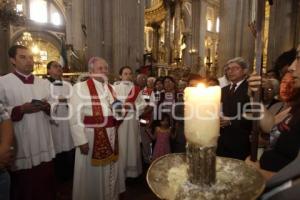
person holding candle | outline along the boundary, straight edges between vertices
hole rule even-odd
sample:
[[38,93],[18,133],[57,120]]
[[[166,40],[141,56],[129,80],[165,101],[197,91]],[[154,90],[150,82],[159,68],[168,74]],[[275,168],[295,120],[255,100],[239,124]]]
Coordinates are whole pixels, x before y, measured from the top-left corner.
[[[175,129],[175,119],[172,111],[175,110],[175,106],[179,99],[178,97],[180,96],[178,92],[177,91],[176,82],[174,78],[170,76],[165,76],[163,81],[164,87],[164,96],[163,96],[161,104],[159,106],[159,112],[169,114],[171,120],[170,121],[172,132],[175,132],[174,127]],[[174,142],[174,138],[172,138],[171,143],[171,150],[173,153]],[[158,120],[160,120],[161,115],[159,113],[159,117]]]
[[[277,119],[270,113],[265,108],[262,117],[259,124],[261,129],[266,132],[270,130],[276,126],[280,132],[280,134],[277,139],[272,148],[264,152],[260,158],[259,162],[253,162],[248,159],[246,161],[247,164],[254,165],[264,175],[266,179],[270,178],[277,172],[290,163],[295,159],[300,149],[300,128],[299,124],[300,118],[300,67],[300,61],[299,50],[297,56],[289,69],[292,71],[294,83],[294,94],[292,99],[290,99],[290,109],[287,109],[283,114],[282,121],[278,123],[278,116]],[[263,81],[260,76],[254,74],[248,79],[249,85],[249,89],[254,92],[258,90],[261,86]]]
[[[299,169],[300,163],[300,153],[298,153],[298,156],[290,163],[275,174],[272,178],[268,180],[266,184],[266,188],[260,199],[263,200],[294,200],[299,199],[300,193],[300,167]],[[292,64],[289,69],[293,73],[294,83],[295,88],[300,89],[300,58],[299,54],[300,46],[298,46],[296,58]],[[252,76],[250,80],[249,84],[255,92],[257,86],[261,85],[260,77],[256,76]],[[294,126],[290,127],[290,131],[293,131],[294,133],[299,135],[299,124],[297,127],[297,123],[295,123]],[[294,121],[299,123],[299,116],[300,110],[299,112],[299,102],[297,108],[294,105],[294,109],[298,110],[298,115],[293,115]],[[272,118],[267,120],[268,115],[266,112],[266,117],[264,117],[265,121],[263,122],[269,124],[273,122]],[[247,164],[257,164],[253,165],[259,168],[259,164],[252,162],[248,160]],[[298,103],[300,100],[300,95],[298,95],[297,99]]]
[[221,118],[220,126],[221,126],[220,132],[220,136],[218,141],[217,154],[218,156],[229,157],[244,160],[250,153],[250,141],[249,137],[251,133],[252,124],[251,121],[247,120],[243,117],[243,109],[248,102],[249,104],[249,97],[247,93],[248,89],[247,76],[249,67],[245,60],[241,57],[237,57],[230,60],[226,63],[225,71],[231,83],[227,86],[222,88],[222,96],[221,98],[223,115]]

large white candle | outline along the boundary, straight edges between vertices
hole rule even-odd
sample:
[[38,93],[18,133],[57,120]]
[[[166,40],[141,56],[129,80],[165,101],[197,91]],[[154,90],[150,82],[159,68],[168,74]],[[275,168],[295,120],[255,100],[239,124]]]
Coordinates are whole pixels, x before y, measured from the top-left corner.
[[196,144],[203,146],[215,146],[219,135],[220,123],[219,115],[220,113],[220,108],[221,88],[218,86],[205,87],[202,83],[196,86],[198,87],[188,87],[184,90],[185,118],[185,136],[188,142]]

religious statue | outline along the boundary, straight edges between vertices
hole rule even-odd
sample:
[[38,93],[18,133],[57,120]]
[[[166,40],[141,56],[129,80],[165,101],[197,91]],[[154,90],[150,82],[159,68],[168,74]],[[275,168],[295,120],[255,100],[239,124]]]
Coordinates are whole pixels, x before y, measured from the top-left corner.
[[165,63],[166,61],[166,48],[164,42],[160,41],[159,45],[158,62],[161,63]]

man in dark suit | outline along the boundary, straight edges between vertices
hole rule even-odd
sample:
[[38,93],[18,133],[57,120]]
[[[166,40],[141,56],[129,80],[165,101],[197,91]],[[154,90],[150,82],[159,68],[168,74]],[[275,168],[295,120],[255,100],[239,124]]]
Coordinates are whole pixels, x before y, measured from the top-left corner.
[[230,82],[230,84],[222,89],[222,94],[221,98],[222,106],[223,116],[221,116],[221,123],[220,136],[218,141],[217,154],[218,156],[229,157],[243,160],[249,155],[250,151],[250,142],[249,138],[251,131],[252,126],[250,121],[246,120],[243,116],[243,112],[245,105],[249,102],[247,77],[249,66],[242,57],[238,57],[227,61],[225,68],[225,72]]

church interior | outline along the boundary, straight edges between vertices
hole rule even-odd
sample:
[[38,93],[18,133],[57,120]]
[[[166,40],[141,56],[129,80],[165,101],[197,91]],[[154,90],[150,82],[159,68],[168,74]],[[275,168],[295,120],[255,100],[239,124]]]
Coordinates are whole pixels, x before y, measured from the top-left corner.
[[[219,0],[149,0],[107,1],[91,0],[87,1],[71,0],[2,0],[1,5],[1,46],[0,51],[1,61],[1,75],[9,72],[9,63],[7,52],[10,45],[17,44],[22,44],[30,48],[34,56],[34,74],[41,75],[46,75],[46,63],[52,60],[59,60],[62,51],[69,62],[65,70],[65,74],[75,75],[86,70],[87,59],[93,56],[101,56],[108,60],[112,76],[117,73],[121,66],[128,65],[136,70],[142,67],[151,65],[156,73],[168,73],[165,71],[191,71],[202,74],[211,74],[218,77],[223,73],[222,68],[228,58],[242,56],[249,62],[254,62],[255,52],[255,39],[251,25],[255,20],[255,14],[252,1],[230,0],[225,1]],[[264,17],[263,52],[263,69],[266,71],[272,68],[277,57],[282,53],[296,46],[299,42],[299,2],[295,0],[282,1],[278,0],[270,4],[266,1]]]
[[[275,72],[281,64],[279,57],[286,53],[294,52],[293,61],[299,59],[299,51],[295,51],[300,42],[300,0],[123,0],[0,0],[0,77],[14,71],[14,67],[8,54],[10,47],[14,45],[21,45],[27,47],[33,57],[33,67],[32,74],[37,77],[45,78],[49,76],[47,64],[51,61],[55,61],[62,66],[62,79],[73,86],[81,75],[87,73],[90,69],[91,57],[102,57],[108,64],[108,79],[110,83],[118,82],[124,70],[123,66],[128,66],[135,77],[143,73],[146,77],[154,77],[159,83],[159,77],[170,77],[181,95],[191,79],[191,74],[214,81],[219,80],[226,75],[227,69],[230,73],[236,69],[228,69],[230,59],[242,57],[249,65],[247,79],[254,70],[262,76],[270,78],[280,76],[278,84],[284,76]],[[122,193],[116,198],[109,196],[96,197],[90,196],[94,200],[113,200],[117,199],[126,200],[144,200],[167,199],[157,186],[160,185],[148,174],[158,166],[143,161],[143,171],[138,177],[126,178],[126,191]],[[57,181],[55,199],[60,200],[80,199],[80,197],[72,198],[73,177],[65,181]],[[264,190],[266,184],[255,179],[261,186],[248,196],[236,197],[228,196],[224,199],[256,199]],[[171,119],[170,126],[175,129],[184,131],[179,121]],[[186,199],[181,195],[169,199]],[[188,199],[194,199],[193,192],[189,190],[190,195]],[[258,95],[255,101],[260,101],[262,97]],[[151,101],[150,93],[145,100]],[[0,102],[5,105],[5,100],[0,98]],[[155,150],[151,145],[151,156]],[[297,196],[285,199],[296,199],[300,197]],[[229,122],[229,126],[234,126],[234,122]],[[223,199],[216,194],[215,199]],[[137,78],[134,83],[139,85]],[[269,101],[265,106],[271,106]],[[299,124],[295,129],[299,131]],[[299,112],[292,113],[298,116]],[[177,153],[172,151],[172,143],[170,152]],[[268,197],[261,199],[273,199]],[[254,143],[250,140],[249,145]],[[297,148],[299,152],[300,143]]]

